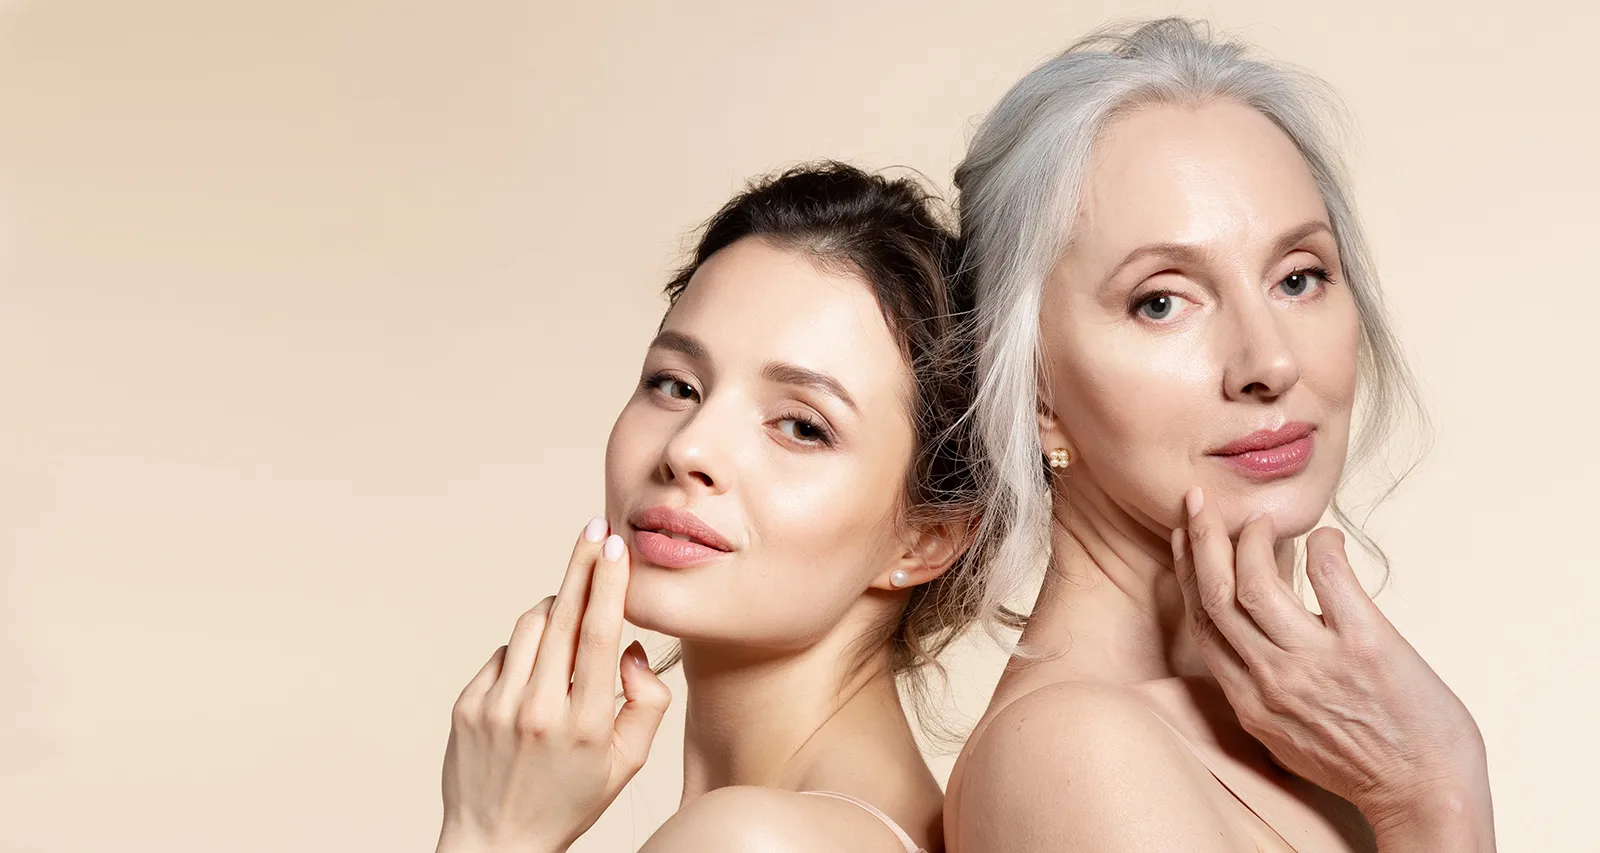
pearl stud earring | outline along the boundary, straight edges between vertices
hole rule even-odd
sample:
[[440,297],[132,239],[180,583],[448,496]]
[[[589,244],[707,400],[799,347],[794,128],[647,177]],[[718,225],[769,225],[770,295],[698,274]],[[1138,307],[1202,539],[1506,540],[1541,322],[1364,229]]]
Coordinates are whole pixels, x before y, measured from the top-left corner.
[[1067,468],[1070,464],[1070,456],[1068,451],[1064,448],[1057,448],[1050,451],[1048,455],[1048,464],[1053,469],[1062,469]]
[[905,570],[895,570],[891,572],[889,579],[891,586],[897,589],[906,587],[910,582],[910,576]]

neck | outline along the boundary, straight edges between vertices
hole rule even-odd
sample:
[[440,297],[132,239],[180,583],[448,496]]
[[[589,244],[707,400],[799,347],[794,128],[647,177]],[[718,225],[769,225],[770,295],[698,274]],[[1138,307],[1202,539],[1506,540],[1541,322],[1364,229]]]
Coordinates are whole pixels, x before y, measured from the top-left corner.
[[795,652],[755,657],[746,649],[684,642],[683,661],[687,687],[683,803],[720,786],[749,785],[799,789],[805,786],[810,756],[819,747],[817,735],[840,721],[847,727],[861,725],[866,717],[897,717],[874,722],[909,728],[900,705],[886,647],[863,663],[853,652],[849,640],[832,635],[820,643]]
[[[1120,506],[1098,490],[1071,478],[1055,493],[1055,519],[1052,528],[1052,560],[1023,640],[1025,647],[1047,653],[1045,664],[1055,674],[1077,679],[1128,683],[1169,678],[1209,678],[1209,673],[1186,625],[1184,602],[1173,567],[1168,528]],[[1293,540],[1283,540],[1277,549],[1280,573],[1291,577],[1293,565]],[[1065,649],[1058,657],[1047,652]]]

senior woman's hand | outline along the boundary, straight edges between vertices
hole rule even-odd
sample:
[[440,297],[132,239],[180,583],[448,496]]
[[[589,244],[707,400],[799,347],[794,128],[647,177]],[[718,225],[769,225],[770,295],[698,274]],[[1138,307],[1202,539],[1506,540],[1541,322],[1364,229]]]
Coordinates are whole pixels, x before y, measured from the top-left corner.
[[1307,540],[1307,572],[1322,613],[1310,612],[1279,572],[1274,553],[1276,530],[1270,515],[1250,520],[1234,545],[1219,513],[1196,487],[1185,498],[1189,526],[1173,531],[1172,550],[1193,636],[1246,731],[1262,742],[1281,766],[1353,803],[1374,826],[1381,851],[1493,851],[1495,843],[1484,744],[1479,730],[1467,708],[1392,625],[1361,587],[1346,558],[1342,532],[1320,527]]

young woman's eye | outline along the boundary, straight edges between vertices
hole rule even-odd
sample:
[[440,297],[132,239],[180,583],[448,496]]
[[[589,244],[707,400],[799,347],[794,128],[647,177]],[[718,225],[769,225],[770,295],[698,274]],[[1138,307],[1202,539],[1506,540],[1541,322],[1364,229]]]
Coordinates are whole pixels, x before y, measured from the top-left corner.
[[1295,270],[1278,283],[1278,288],[1286,295],[1293,298],[1300,298],[1310,295],[1331,282],[1330,274],[1326,269],[1319,267],[1308,267]]
[[1136,313],[1146,319],[1159,322],[1169,320],[1181,313],[1185,305],[1190,304],[1188,300],[1173,293],[1157,293],[1145,297],[1137,302],[1134,309]]
[[789,438],[802,444],[831,445],[832,437],[825,428],[816,422],[807,418],[798,416],[789,416],[780,419],[777,423],[780,431]]
[[680,400],[694,400],[699,398],[699,392],[695,387],[672,376],[659,374],[646,378],[645,385],[649,388],[671,399]]

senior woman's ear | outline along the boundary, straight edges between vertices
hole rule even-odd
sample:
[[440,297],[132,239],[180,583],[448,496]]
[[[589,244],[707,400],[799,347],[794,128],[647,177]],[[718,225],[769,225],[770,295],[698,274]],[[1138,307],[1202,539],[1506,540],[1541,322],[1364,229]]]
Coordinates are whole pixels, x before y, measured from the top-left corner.
[[1069,465],[1074,453],[1071,442],[1049,402],[1041,395],[1038,407],[1039,438],[1042,455],[1053,468],[1064,468]]

